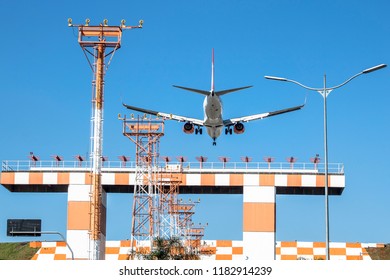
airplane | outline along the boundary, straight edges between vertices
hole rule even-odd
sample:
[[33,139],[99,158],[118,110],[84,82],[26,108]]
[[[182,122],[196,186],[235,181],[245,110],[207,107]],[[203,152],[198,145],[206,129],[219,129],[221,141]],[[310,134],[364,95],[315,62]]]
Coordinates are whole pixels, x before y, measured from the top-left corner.
[[234,133],[239,134],[244,133],[245,129],[244,123],[251,121],[265,118],[298,110],[304,107],[305,104],[280,110],[258,114],[235,118],[223,119],[222,115],[223,107],[221,99],[221,96],[233,92],[249,88],[253,86],[248,86],[230,89],[219,91],[215,91],[214,82],[214,49],[212,49],[211,90],[209,91],[174,85],[172,86],[174,87],[204,95],[205,97],[203,104],[204,114],[204,120],[160,112],[128,105],[124,103],[122,105],[128,109],[160,117],[171,120],[176,120],[180,122],[185,122],[183,128],[183,132],[187,134],[202,134],[202,127],[206,127],[208,135],[212,138],[214,147],[216,144],[216,140],[221,134],[224,127],[226,135]]

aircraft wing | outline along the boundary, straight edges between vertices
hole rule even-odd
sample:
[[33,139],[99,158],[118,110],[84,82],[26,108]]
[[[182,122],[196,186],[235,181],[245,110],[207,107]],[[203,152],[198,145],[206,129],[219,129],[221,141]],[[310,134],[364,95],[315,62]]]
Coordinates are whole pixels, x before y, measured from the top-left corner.
[[169,120],[176,120],[182,122],[189,122],[195,124],[193,125],[202,126],[204,125],[204,121],[199,119],[191,118],[186,117],[177,115],[160,112],[142,108],[132,106],[122,103],[124,107],[126,107],[128,109],[144,113],[157,116],[160,117],[162,117]]
[[228,126],[233,125],[240,122],[247,122],[255,120],[262,119],[273,116],[290,112],[302,109],[303,108],[305,104],[302,105],[293,107],[280,110],[276,111],[258,114],[241,117],[237,118],[227,119],[223,121],[223,125]]

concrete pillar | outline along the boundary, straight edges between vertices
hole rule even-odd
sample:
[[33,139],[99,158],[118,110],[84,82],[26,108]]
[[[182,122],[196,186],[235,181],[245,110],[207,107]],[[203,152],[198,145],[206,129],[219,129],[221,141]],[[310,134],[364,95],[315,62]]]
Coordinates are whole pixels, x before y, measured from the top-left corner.
[[275,260],[275,239],[276,217],[276,205],[275,200],[276,190],[275,186],[260,186],[259,175],[255,174],[244,174],[243,201],[243,251],[244,259],[253,260]]
[[[90,207],[91,191],[91,185],[80,184],[75,184],[73,185],[69,185],[68,190],[68,206],[67,229],[67,241],[69,245],[73,250],[75,259],[88,259],[89,251],[93,249],[90,244],[90,229],[91,211]],[[106,193],[103,189],[102,195],[101,216],[102,216],[100,240],[101,244],[101,255],[104,259],[105,252],[106,230]]]

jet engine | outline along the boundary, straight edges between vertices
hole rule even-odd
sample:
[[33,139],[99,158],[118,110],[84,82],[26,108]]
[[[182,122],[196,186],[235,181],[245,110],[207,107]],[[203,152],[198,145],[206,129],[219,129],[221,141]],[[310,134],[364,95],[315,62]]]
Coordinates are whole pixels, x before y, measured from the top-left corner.
[[244,125],[243,124],[239,122],[240,123],[236,123],[234,126],[234,133],[239,134],[240,134],[244,133],[245,129]]
[[183,128],[183,132],[187,134],[191,134],[194,133],[194,125],[192,123],[188,122],[184,124]]

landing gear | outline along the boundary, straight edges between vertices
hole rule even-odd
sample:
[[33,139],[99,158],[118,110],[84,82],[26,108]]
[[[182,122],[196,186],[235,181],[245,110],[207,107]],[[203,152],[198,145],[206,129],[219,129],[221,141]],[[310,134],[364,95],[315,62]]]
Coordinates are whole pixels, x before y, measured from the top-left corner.
[[232,135],[232,128],[228,127],[226,127],[225,130],[225,135],[229,135],[228,134]]
[[213,138],[213,146],[216,146],[216,138]]
[[196,128],[195,130],[195,134],[196,134],[200,133],[198,134],[202,135],[202,128]]

